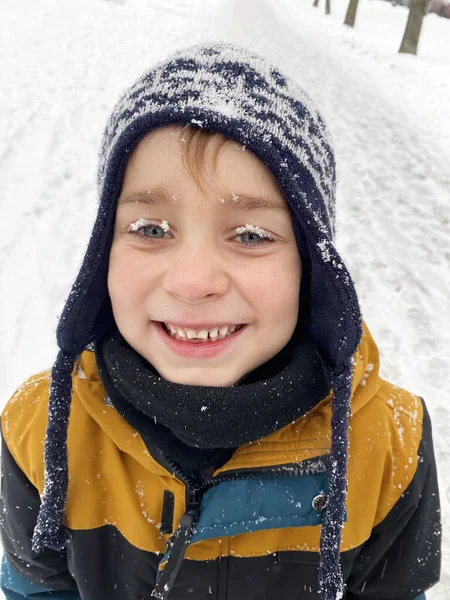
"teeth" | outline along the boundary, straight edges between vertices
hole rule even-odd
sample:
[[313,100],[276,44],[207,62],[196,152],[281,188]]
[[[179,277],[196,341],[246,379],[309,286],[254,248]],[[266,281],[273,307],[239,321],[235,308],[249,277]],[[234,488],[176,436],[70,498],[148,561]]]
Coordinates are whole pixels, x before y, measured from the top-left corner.
[[195,330],[187,328],[183,330],[179,327],[165,322],[166,327],[170,331],[171,337],[180,340],[185,340],[186,338],[190,340],[197,339],[203,341],[217,341],[217,339],[223,339],[236,331],[239,326],[237,325],[217,327],[214,327],[208,330]]

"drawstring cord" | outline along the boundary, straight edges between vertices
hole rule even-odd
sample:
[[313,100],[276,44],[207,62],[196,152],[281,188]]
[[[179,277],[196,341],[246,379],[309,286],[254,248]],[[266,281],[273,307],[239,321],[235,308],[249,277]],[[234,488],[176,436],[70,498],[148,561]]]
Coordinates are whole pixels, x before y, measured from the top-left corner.
[[42,552],[45,548],[60,551],[67,545],[68,533],[62,521],[67,494],[68,483],[67,435],[72,391],[72,373],[76,356],[60,349],[52,370],[48,410],[48,423],[46,432],[44,453],[45,467],[44,491],[35,529],[33,534],[32,545],[33,552]]
[[342,526],[345,518],[345,509],[347,488],[348,428],[350,409],[352,378],[352,364],[351,360],[340,369],[332,371],[331,377],[334,393],[332,401],[332,415],[331,424],[332,438],[330,462],[329,489],[329,501],[324,514],[320,544],[320,559],[319,582],[322,600],[341,600],[344,596],[344,585],[340,559],[340,547]]

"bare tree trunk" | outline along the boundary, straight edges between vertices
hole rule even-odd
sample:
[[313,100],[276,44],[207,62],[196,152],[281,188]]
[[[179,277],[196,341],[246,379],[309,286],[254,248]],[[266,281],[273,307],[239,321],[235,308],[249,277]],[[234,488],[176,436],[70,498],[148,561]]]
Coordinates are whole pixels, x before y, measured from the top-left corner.
[[356,17],[359,0],[350,0],[344,22],[344,24],[349,26],[354,28]]
[[401,53],[408,53],[417,54],[418,44],[420,36],[423,20],[428,11],[428,0],[412,0],[407,23],[401,45],[399,51]]
[[314,0],[313,7],[318,7],[319,5],[319,0]]
[[326,0],[326,15],[329,15],[331,12],[331,0]]

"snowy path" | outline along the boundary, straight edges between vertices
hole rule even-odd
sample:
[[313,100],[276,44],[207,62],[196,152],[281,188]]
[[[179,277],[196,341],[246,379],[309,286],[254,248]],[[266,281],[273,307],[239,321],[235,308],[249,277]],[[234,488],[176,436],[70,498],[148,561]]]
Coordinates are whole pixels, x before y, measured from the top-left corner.
[[[338,206],[338,246],[355,279],[365,317],[380,349],[384,377],[425,397],[433,419],[446,534],[450,524],[450,488],[448,439],[450,432],[450,412],[446,396],[450,387],[449,304],[450,83],[442,78],[450,71],[450,22],[432,15],[425,22],[420,57],[396,55],[408,11],[374,0],[362,3],[355,32],[341,26],[346,3],[338,3],[331,18],[312,8],[310,0],[208,0],[158,2],[150,0],[118,1],[80,0],[76,6],[54,0],[35,2],[2,0],[0,15],[5,34],[0,37],[0,55],[7,57],[0,87],[0,176],[3,182],[0,191],[0,266],[4,293],[0,295],[0,350],[3,355],[0,406],[28,375],[50,365],[55,353],[52,329],[79,264],[95,210],[95,175],[96,153],[104,121],[120,90],[149,65],[175,48],[210,39],[232,40],[254,48],[299,80],[318,104],[330,125],[337,151],[339,185]],[[447,600],[450,593],[450,568],[445,566],[441,584],[427,596],[432,600]],[[448,535],[444,547],[450,550]]]

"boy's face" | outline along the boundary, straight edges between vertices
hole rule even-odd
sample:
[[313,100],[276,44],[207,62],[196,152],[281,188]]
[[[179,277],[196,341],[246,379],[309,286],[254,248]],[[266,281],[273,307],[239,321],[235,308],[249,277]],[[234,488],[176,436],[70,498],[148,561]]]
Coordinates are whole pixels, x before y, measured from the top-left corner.
[[[211,137],[204,154],[205,172],[201,179],[189,173],[182,159],[183,134],[180,126],[166,126],[145,136],[137,146],[128,162],[117,210],[114,235],[109,262],[108,287],[116,323],[125,340],[154,367],[164,379],[176,383],[205,386],[230,386],[277,354],[287,343],[293,334],[298,318],[301,264],[288,207],[275,179],[262,162],[243,147],[231,142],[222,145],[214,166],[214,151],[222,139],[219,135]],[[186,329],[195,331],[200,337],[188,342]],[[276,207],[258,207],[258,199],[272,202]],[[227,326],[244,326],[232,333],[220,328]],[[235,230],[248,224],[260,229]],[[173,326],[172,338],[162,323]],[[276,241],[270,242],[263,239],[268,235]]]

